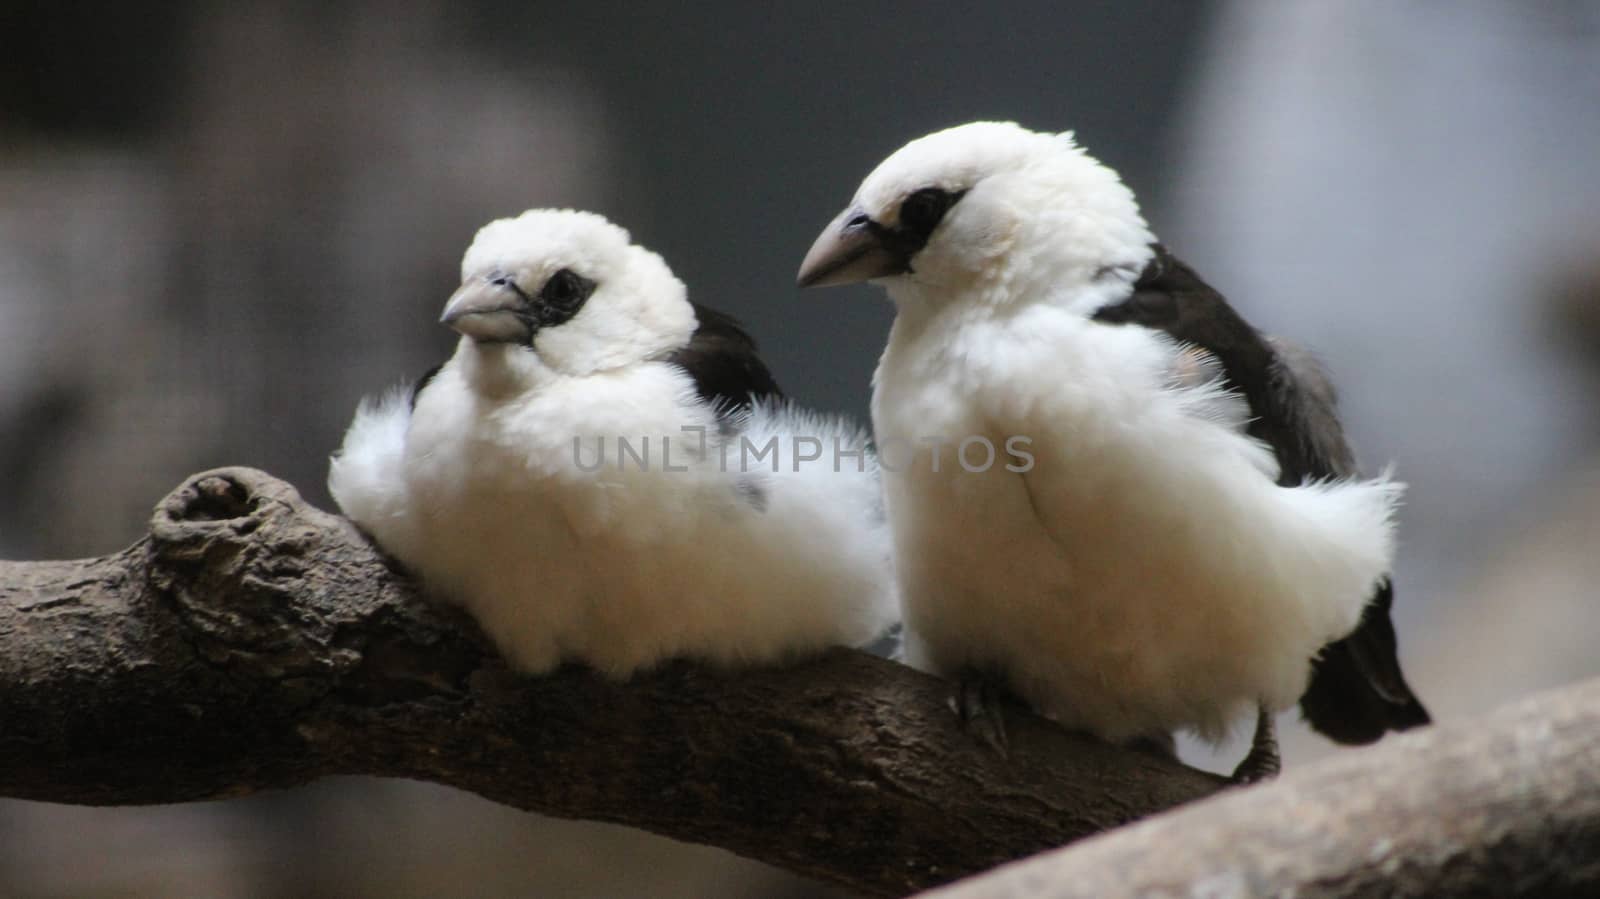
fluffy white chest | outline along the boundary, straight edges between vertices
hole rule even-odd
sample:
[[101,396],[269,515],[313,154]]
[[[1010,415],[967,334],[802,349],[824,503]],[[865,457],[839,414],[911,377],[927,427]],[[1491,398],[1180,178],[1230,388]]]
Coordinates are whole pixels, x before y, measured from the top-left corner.
[[881,633],[894,616],[894,595],[874,467],[791,466],[788,448],[797,436],[854,449],[865,464],[864,436],[839,422],[778,407],[754,409],[740,435],[783,445],[783,467],[743,471],[714,451],[725,436],[681,369],[655,362],[581,379],[556,378],[504,392],[491,382],[468,381],[477,349],[468,346],[421,393],[413,413],[393,401],[359,411],[329,480],[342,508],[442,596],[466,607],[516,666],[535,673],[572,659],[620,676],[668,657],[689,656],[725,663],[769,661],[831,645],[867,643]]
[[[634,372],[614,380],[561,381],[502,397],[467,388],[461,367],[452,363],[420,397],[406,440],[404,476],[418,535],[408,560],[441,594],[464,604],[524,669],[546,670],[563,658],[579,657],[627,668],[652,651],[631,641],[617,620],[631,618],[642,632],[673,611],[671,594],[650,590],[627,572],[649,572],[666,584],[676,560],[692,566],[693,556],[676,557],[676,535],[695,530],[692,511],[716,501],[700,471],[661,474],[661,440],[680,437],[682,425],[714,425],[677,401],[681,386],[661,372]],[[654,444],[642,463],[585,470],[596,461],[618,462],[619,440],[638,448]],[[730,515],[736,498],[730,489],[722,500]]]
[[977,473],[947,455],[935,472],[929,450],[892,470],[885,458],[885,484],[913,662],[947,673],[968,665],[999,669],[1029,703],[1066,723],[1115,740],[1187,727],[1214,739],[1257,701],[1282,709],[1299,697],[1317,649],[1353,628],[1372,582],[1388,567],[1390,494],[1378,490],[1326,500],[1363,487],[1281,489],[1263,471],[1263,449],[1204,413],[1210,397],[1169,389],[1166,374],[1176,348],[1142,331],[1100,326],[1059,310],[1045,309],[1003,317],[898,322],[875,378],[874,421],[880,445],[985,438],[999,448],[1021,437],[1034,458],[1029,472],[1011,472],[1001,463]]

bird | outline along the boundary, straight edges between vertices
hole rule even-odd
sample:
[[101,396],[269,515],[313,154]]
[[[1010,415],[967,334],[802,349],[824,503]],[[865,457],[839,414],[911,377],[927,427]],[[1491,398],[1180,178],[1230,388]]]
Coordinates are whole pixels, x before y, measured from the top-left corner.
[[[1156,238],[1120,175],[1084,151],[1072,133],[1036,132],[1011,122],[973,122],[916,138],[878,165],[812,245],[796,277],[802,288],[872,281],[886,290],[897,312],[873,378],[872,420],[882,459],[885,501],[894,541],[908,663],[958,679],[957,708],[986,738],[1004,748],[996,696],[1012,695],[1045,716],[1115,743],[1171,749],[1174,731],[1219,744],[1254,713],[1252,748],[1232,773],[1239,783],[1265,779],[1280,770],[1273,716],[1298,704],[1312,728],[1340,743],[1362,743],[1430,721],[1401,672],[1391,617],[1395,519],[1404,487],[1389,474],[1363,479],[1340,427],[1332,384],[1313,355],[1294,344],[1259,332]],[[1026,447],[1021,463],[972,470],[947,455],[981,438],[986,444]],[[914,456],[891,466],[889,443],[918,448]]]
[[328,486],[341,511],[435,595],[465,608],[514,669],[538,675],[570,661],[622,679],[673,657],[727,666],[779,663],[833,646],[868,644],[895,623],[898,607],[877,470],[864,428],[797,406],[782,393],[749,335],[734,318],[690,301],[685,287],[660,256],[633,243],[629,233],[596,213],[536,208],[483,226],[463,256],[460,283],[439,320],[460,335],[452,357],[413,385],[363,400],[330,464]]

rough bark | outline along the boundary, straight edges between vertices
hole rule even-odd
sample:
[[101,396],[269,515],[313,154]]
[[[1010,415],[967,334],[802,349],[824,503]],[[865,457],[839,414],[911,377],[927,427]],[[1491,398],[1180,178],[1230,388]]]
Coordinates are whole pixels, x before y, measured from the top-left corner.
[[939,899],[993,899],[1292,896],[1301,899],[1364,899],[1368,897],[1600,897],[1600,678],[1519,702],[1482,719],[1427,729],[1292,771],[1268,786],[1224,794],[928,894]]
[[499,802],[552,815],[613,821],[727,849],[865,893],[892,896],[953,880],[1213,793],[1220,780],[1155,756],[1114,749],[1021,714],[1011,717],[1012,751],[1004,760],[957,729],[945,683],[863,653],[841,650],[790,667],[726,672],[679,662],[621,684],[573,667],[536,679],[509,672],[464,615],[419,598],[412,584],[345,520],[308,506],[289,485],[247,468],[197,474],[158,505],[149,536],[116,556],[68,562],[0,562],[0,795],[88,804],[165,803],[235,796],[339,773],[407,777],[458,786]]

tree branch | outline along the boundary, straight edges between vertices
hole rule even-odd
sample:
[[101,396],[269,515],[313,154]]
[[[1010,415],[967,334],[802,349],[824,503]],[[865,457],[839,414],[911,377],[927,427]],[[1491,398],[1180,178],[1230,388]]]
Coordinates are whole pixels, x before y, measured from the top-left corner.
[[1220,779],[1157,757],[1112,748],[1021,714],[1013,716],[1011,757],[1002,759],[957,729],[945,683],[864,653],[838,650],[791,667],[724,672],[678,662],[621,684],[572,667],[538,679],[509,673],[464,615],[418,598],[412,585],[344,519],[313,509],[291,487],[260,472],[236,467],[196,475],[158,505],[148,537],[115,556],[70,562],[0,562],[0,795],[85,804],[165,803],[234,796],[339,773],[407,777],[453,785],[518,808],[632,825],[684,840],[708,843],[865,893],[895,895],[945,882],[1213,793]]
[[1143,897],[1295,896],[1299,899],[1356,899],[1360,897],[1600,897],[1600,678],[1518,702],[1482,719],[1431,728],[1289,772],[1270,785],[1228,793],[929,894],[929,899],[1049,899]]

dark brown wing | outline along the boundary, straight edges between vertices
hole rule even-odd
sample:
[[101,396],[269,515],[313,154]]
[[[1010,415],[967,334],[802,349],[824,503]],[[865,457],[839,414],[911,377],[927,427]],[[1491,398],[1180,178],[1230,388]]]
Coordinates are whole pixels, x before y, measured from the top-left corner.
[[408,400],[410,409],[414,411],[418,398],[421,393],[432,381],[443,367],[443,363],[435,365],[426,371],[411,387]]
[[704,306],[693,304],[699,324],[688,345],[668,355],[665,360],[680,367],[691,377],[701,398],[717,407],[721,413],[733,413],[748,409],[754,401],[781,398],[783,394],[758,353],[756,344],[735,318]]
[[[1253,417],[1247,431],[1272,447],[1280,467],[1279,483],[1289,487],[1309,480],[1356,476],[1358,472],[1336,413],[1336,396],[1325,373],[1310,354],[1292,344],[1264,336],[1241,318],[1224,297],[1160,245],[1153,245],[1155,254],[1136,282],[1130,298],[1103,308],[1094,316],[1102,322],[1136,324],[1161,330],[1180,341],[1198,346],[1216,356],[1231,387],[1245,396]],[[1355,632],[1325,647],[1314,665],[1310,683],[1300,709],[1314,729],[1341,743],[1368,743],[1388,732],[1429,723],[1429,715],[1407,685],[1399,665],[1396,639],[1391,618],[1392,586],[1387,577],[1379,586]]]

